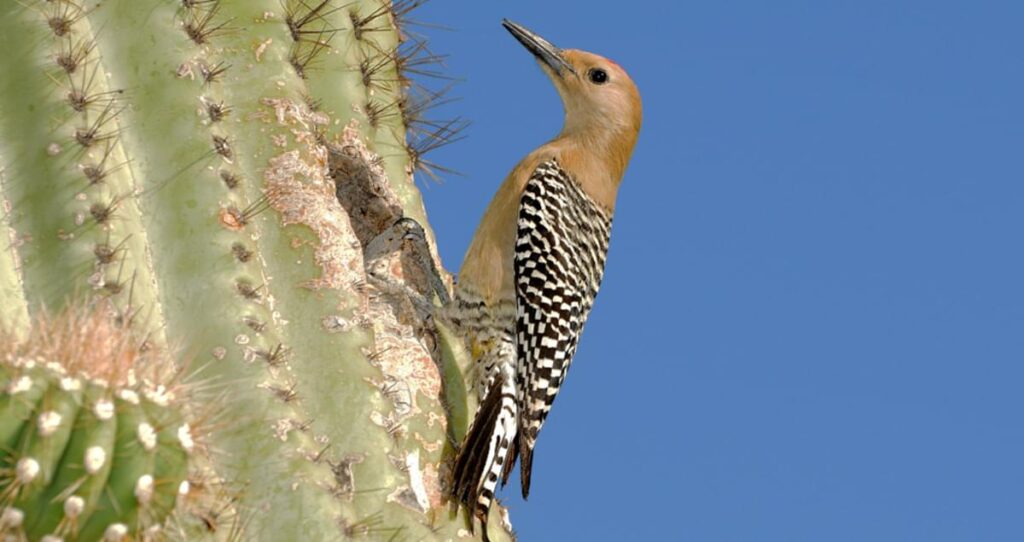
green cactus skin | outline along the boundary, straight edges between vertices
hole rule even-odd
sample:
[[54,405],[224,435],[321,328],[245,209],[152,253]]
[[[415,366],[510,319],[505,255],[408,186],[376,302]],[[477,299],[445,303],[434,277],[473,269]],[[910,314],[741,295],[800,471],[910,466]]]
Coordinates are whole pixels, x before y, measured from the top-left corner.
[[4,392],[0,397],[0,450],[13,450],[17,448],[22,428],[28,423],[38,404],[46,390],[48,384],[41,369],[37,370],[15,371],[13,367],[0,364],[0,371],[3,371],[3,388]]
[[[78,416],[73,427],[90,429],[73,431],[65,450],[65,457],[50,486],[37,502],[40,517],[29,526],[30,533],[36,537],[66,529],[73,530],[80,527],[83,520],[88,518],[96,507],[107,482],[112,464],[108,459],[110,451],[115,449],[115,438],[118,420],[114,415],[114,402],[111,390],[94,383],[87,382]],[[82,509],[79,517],[72,520],[66,519],[65,504],[71,495],[63,495],[67,488],[77,486],[73,493],[82,499]]]
[[[154,532],[175,509],[181,483],[187,480],[190,449],[194,444],[181,413],[181,405],[165,399],[165,395],[137,392],[129,388],[112,389],[109,384],[68,372],[62,362],[39,363],[34,360],[16,358],[3,364],[2,398],[9,404],[19,404],[31,414],[4,419],[7,434],[15,419],[22,420],[16,445],[4,448],[0,469],[6,474],[0,478],[0,509],[22,516],[19,526],[4,525],[0,531],[38,541],[48,535],[73,540],[98,540],[123,528],[123,535],[142,538],[146,532]],[[160,431],[149,422],[160,419]],[[33,395],[39,399],[25,401]]]
[[[469,538],[465,511],[449,511],[441,491],[454,440],[468,419],[464,355],[451,337],[438,338],[421,329],[422,314],[403,297],[417,279],[386,228],[402,215],[428,224],[411,172],[438,170],[423,158],[423,152],[457,138],[458,122],[423,123],[420,114],[440,93],[414,90],[402,68],[433,57],[418,43],[404,41],[397,22],[421,0],[356,0],[28,0],[0,6],[0,124],[0,200],[5,206],[0,236],[13,240],[0,256],[0,320],[16,334],[26,334],[31,313],[57,311],[84,298],[108,297],[117,315],[156,345],[181,351],[191,360],[184,378],[198,382],[191,411],[211,412],[211,456],[201,481],[221,493],[221,501],[182,508],[177,488],[195,466],[175,433],[184,422],[157,406],[115,398],[117,419],[101,423],[87,407],[67,414],[84,425],[62,438],[72,458],[97,445],[109,452],[104,485],[98,472],[80,486],[79,540],[100,539],[116,523],[133,533],[156,527],[176,507],[166,537],[190,539],[326,540],[353,537],[402,540]],[[49,487],[23,492],[25,507],[34,507],[25,525],[32,537],[68,527],[55,487],[82,478],[81,466],[47,459]],[[30,417],[49,394],[0,401],[2,441],[23,445]],[[140,446],[137,427],[150,424],[157,445]],[[491,539],[508,539],[495,520]],[[85,386],[84,401],[101,391]]]
[[38,468],[38,474],[34,475],[32,481],[22,485],[18,496],[13,503],[17,508],[24,508],[35,500],[51,483],[71,434],[72,426],[70,422],[76,417],[81,396],[81,390],[70,386],[66,387],[59,384],[59,374],[50,374],[45,380],[48,386],[27,424],[21,431],[20,442],[9,457],[16,459],[15,464],[23,460],[34,461]]
[[[156,434],[142,406],[118,397],[115,404],[118,415],[115,442],[111,457],[112,467],[105,491],[101,493],[100,501],[80,533],[81,538],[88,540],[99,539],[111,525],[121,524],[128,528],[138,524],[141,501],[150,499],[137,498],[136,489],[145,476],[152,477],[155,467],[155,451],[158,443]],[[147,490],[141,488],[140,495]]]

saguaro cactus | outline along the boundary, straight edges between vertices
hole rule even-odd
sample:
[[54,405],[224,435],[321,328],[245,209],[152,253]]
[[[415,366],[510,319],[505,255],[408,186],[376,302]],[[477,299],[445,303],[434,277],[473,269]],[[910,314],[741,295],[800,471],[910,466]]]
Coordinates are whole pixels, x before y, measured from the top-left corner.
[[[423,0],[28,0],[0,6],[0,300],[0,321],[4,326],[0,433],[0,532],[33,539],[218,538],[281,540],[329,540],[352,537],[407,540],[469,538],[465,515],[445,507],[441,493],[454,433],[464,429],[467,405],[458,340],[445,340],[430,323],[430,307],[447,296],[434,246],[412,172],[435,173],[422,154],[457,137],[461,122],[426,120],[424,113],[444,95],[418,85],[408,74],[428,72],[436,57],[401,31],[404,17]],[[90,463],[75,459],[98,445],[111,457],[100,482],[81,475]],[[145,363],[97,377],[98,360],[123,351]],[[109,396],[114,406],[109,429],[93,405]],[[43,474],[23,482],[28,456]],[[53,336],[76,348],[45,348]],[[145,366],[171,380],[137,376]],[[153,390],[182,390],[172,402]],[[67,378],[82,378],[80,388],[62,388]],[[51,413],[82,423],[60,425]]]

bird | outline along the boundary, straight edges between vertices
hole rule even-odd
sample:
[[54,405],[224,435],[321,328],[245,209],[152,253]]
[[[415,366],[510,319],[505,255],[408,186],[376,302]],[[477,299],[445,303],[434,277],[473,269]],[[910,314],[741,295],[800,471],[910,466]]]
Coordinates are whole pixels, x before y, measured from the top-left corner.
[[518,456],[522,495],[529,495],[534,450],[537,438],[569,368],[603,276],[618,189],[634,149],[643,117],[639,90],[624,69],[614,61],[587,51],[560,48],[523,26],[505,19],[502,24],[535,58],[560,95],[564,111],[563,127],[556,137],[531,152],[512,169],[489,204],[464,258],[446,318],[465,339],[477,370],[476,389],[481,402],[455,460],[448,493],[454,502],[464,504],[482,524],[483,539],[488,541],[487,520],[499,479],[504,487]]

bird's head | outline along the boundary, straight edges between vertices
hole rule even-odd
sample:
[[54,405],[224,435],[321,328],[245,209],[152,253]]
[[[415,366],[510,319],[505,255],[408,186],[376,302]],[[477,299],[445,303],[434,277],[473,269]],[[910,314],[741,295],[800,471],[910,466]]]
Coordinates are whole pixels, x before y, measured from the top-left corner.
[[641,125],[642,111],[639,93],[635,85],[624,69],[615,62],[598,55],[584,51],[559,49],[545,39],[516,23],[504,19],[503,25],[519,42],[533,54],[556,87],[562,99],[566,115],[564,134],[598,131],[629,138],[631,148]]

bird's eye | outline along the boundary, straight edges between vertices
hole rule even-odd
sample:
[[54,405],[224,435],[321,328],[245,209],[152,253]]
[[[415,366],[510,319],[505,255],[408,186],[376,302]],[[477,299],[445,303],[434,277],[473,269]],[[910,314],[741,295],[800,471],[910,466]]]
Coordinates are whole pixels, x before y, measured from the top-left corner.
[[602,84],[608,81],[608,76],[607,72],[603,70],[598,68],[594,68],[589,71],[588,76],[591,82],[598,84]]

